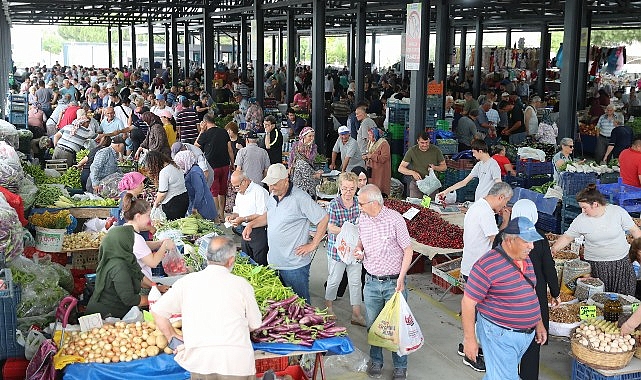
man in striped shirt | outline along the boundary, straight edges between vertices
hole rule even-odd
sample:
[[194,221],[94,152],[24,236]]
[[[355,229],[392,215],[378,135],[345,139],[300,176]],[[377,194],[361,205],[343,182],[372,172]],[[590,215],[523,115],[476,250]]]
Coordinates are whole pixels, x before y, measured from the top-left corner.
[[527,218],[518,217],[511,220],[505,229],[502,244],[483,255],[474,265],[466,283],[464,296],[461,303],[465,358],[477,358],[479,348],[475,330],[475,320],[479,339],[485,354],[486,379],[519,380],[518,367],[521,358],[534,338],[538,344],[544,344],[547,339],[547,332],[542,322],[539,303],[535,290],[536,278],[533,267],[528,255],[533,248],[533,242],[542,239],[531,222]]
[[64,127],[54,135],[54,148],[53,159],[65,159],[68,167],[74,166],[76,153],[84,148],[86,142],[96,137],[96,133],[90,125],[90,120],[85,116],[83,115],[75,119],[71,124]]
[[196,111],[192,108],[190,99],[184,98],[181,103],[184,108],[176,114],[176,126],[179,133],[180,141],[184,143],[194,144],[199,132],[198,129],[199,120]]

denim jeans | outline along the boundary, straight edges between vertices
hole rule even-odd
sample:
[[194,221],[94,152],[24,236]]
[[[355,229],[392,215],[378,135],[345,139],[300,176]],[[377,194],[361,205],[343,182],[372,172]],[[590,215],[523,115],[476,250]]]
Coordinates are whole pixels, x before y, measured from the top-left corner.
[[[376,319],[386,303],[394,294],[397,280],[380,281],[366,274],[364,293],[364,302],[366,309],[368,330]],[[370,346],[370,357],[372,362],[383,364],[384,360],[382,347],[374,346]],[[396,352],[392,352],[393,364],[394,368],[407,368],[407,356],[399,356]],[[408,295],[407,290],[404,290],[402,293],[406,300]]]
[[535,332],[528,334],[511,331],[491,323],[484,317],[477,313],[476,331],[482,347],[484,351],[484,357],[486,368],[486,374],[483,380],[519,380],[518,367],[521,358],[534,338]]
[[311,263],[297,269],[289,270],[279,270],[279,275],[284,285],[291,287],[294,292],[301,298],[307,299],[307,303],[311,304],[311,301],[309,291],[309,274]]

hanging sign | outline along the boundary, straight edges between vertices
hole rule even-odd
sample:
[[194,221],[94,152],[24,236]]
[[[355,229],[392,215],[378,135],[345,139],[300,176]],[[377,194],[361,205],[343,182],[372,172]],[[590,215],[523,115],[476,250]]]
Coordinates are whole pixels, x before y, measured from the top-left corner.
[[257,60],[258,53],[257,50],[257,24],[256,20],[251,20],[250,25],[251,32],[251,37],[250,60],[255,61]]
[[405,37],[405,70],[419,70],[420,64],[421,29],[421,3],[407,4],[406,32]]

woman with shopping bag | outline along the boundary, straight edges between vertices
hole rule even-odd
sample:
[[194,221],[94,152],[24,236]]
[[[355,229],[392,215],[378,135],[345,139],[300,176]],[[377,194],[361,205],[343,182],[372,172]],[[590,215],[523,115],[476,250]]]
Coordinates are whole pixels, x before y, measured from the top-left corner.
[[347,272],[352,311],[351,324],[366,327],[365,319],[362,315],[361,310],[362,297],[361,288],[361,276],[362,264],[355,259],[354,252],[358,243],[358,230],[356,225],[360,212],[358,199],[355,195],[358,183],[358,178],[355,173],[345,172],[338,176],[338,185],[340,192],[340,196],[333,199],[329,204],[327,210],[329,215],[328,234],[328,278],[325,296],[328,313],[334,316],[332,307],[344,272]]

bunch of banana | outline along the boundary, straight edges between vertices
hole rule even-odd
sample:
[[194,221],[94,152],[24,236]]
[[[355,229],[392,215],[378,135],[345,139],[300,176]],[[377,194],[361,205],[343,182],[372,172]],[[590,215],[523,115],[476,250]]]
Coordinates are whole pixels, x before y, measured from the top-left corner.
[[54,202],[54,206],[57,208],[70,208],[75,206],[72,200],[67,197],[63,196],[60,196],[58,200]]

